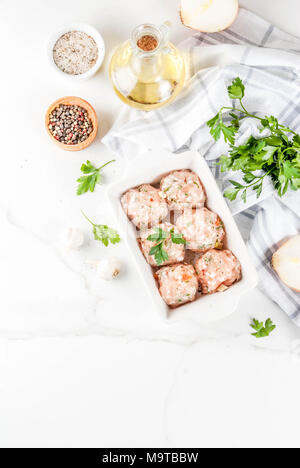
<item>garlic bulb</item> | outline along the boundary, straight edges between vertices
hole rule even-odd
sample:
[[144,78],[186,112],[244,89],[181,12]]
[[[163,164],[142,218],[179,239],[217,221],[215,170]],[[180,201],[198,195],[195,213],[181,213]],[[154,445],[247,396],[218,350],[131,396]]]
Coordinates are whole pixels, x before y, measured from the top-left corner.
[[97,262],[96,267],[97,272],[101,279],[108,281],[115,279],[119,274],[121,269],[121,263],[119,259],[115,257],[108,257],[104,259]]
[[68,228],[62,232],[61,239],[62,245],[66,248],[70,250],[78,250],[84,244],[85,240],[85,238],[83,232],[76,228]]

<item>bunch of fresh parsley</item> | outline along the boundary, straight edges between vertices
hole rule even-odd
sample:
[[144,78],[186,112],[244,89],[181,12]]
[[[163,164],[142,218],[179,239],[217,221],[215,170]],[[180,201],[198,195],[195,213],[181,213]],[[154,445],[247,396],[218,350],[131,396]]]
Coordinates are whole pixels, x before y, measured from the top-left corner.
[[149,255],[154,256],[157,265],[159,266],[163,264],[164,262],[169,260],[168,254],[164,248],[164,244],[166,240],[170,237],[174,244],[181,244],[185,245],[186,242],[181,234],[174,232],[174,228],[169,231],[165,231],[161,228],[157,227],[154,233],[148,236],[147,240],[156,243],[150,250]]
[[100,184],[102,175],[101,172],[102,169],[113,162],[115,162],[115,160],[110,161],[101,166],[102,167],[96,168],[89,160],[85,162],[87,163],[83,163],[81,167],[81,171],[84,175],[77,179],[78,184],[77,191],[77,195],[81,195],[89,191],[94,192],[96,184]]
[[[221,156],[219,162],[222,172],[229,171],[242,171],[244,184],[230,179],[233,188],[226,191],[224,195],[233,202],[240,193],[245,203],[247,199],[247,193],[249,189],[255,190],[258,199],[262,192],[264,180],[268,175],[272,179],[274,186],[281,198],[289,188],[296,191],[300,188],[300,135],[289,128],[280,124],[274,116],[267,116],[261,118],[248,112],[244,106],[243,101],[245,93],[245,86],[240,78],[235,78],[228,88],[228,94],[231,99],[239,101],[239,108],[227,107],[222,107],[216,116],[207,122],[211,134],[217,142],[223,134],[224,140],[230,144],[229,154]],[[251,137],[245,144],[236,147],[235,142],[241,120],[247,117],[250,117],[260,122],[261,132],[267,128],[269,136],[260,138]],[[224,117],[231,116],[231,123],[225,126]]]
[[84,212],[82,212],[83,215],[87,220],[93,227],[93,232],[95,240],[101,241],[106,247],[109,245],[109,241],[112,244],[116,244],[120,242],[120,238],[119,233],[115,230],[111,228],[106,225],[98,225],[94,223],[86,216]]

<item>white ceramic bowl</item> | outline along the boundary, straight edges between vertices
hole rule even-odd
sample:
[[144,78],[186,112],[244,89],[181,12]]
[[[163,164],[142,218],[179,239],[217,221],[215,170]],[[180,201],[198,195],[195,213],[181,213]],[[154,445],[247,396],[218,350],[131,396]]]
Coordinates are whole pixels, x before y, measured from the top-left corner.
[[[170,322],[176,321],[180,319],[191,319],[203,323],[210,323],[226,317],[235,311],[242,296],[256,286],[258,282],[257,272],[249,256],[248,251],[230,211],[205,160],[196,152],[188,152],[177,155],[161,150],[155,150],[147,153],[134,160],[128,165],[127,172],[122,180],[115,183],[108,188],[107,193],[108,201],[119,225],[121,236],[126,242],[142,279],[156,307],[162,318]],[[208,208],[217,213],[223,221],[227,232],[227,245],[241,262],[243,274],[242,280],[234,285],[224,292],[204,296],[193,302],[182,306],[176,309],[170,309],[163,300],[160,295],[150,267],[145,260],[136,240],[136,230],[123,211],[120,201],[121,195],[130,188],[146,183],[156,183],[160,180],[162,175],[177,169],[191,169],[197,173],[205,187],[208,200],[207,204]]]
[[[57,31],[52,35],[48,43],[48,55],[51,66],[62,76],[66,77],[74,81],[86,80],[94,75],[98,71],[102,64],[105,56],[105,46],[104,41],[102,36],[96,28],[88,24],[82,23],[72,23]],[[83,74],[78,75],[74,75],[68,74],[64,72],[58,68],[54,61],[53,54],[53,50],[54,46],[59,38],[64,34],[71,31],[80,31],[84,32],[90,36],[94,39],[97,45],[98,49],[98,58],[94,66],[87,72]]]

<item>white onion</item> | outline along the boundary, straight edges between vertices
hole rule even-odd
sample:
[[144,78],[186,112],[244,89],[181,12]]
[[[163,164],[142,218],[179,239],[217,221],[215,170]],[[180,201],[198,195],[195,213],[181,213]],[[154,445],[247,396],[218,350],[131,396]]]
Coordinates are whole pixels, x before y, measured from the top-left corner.
[[282,281],[290,288],[300,293],[300,235],[297,235],[285,243],[274,255],[272,260],[273,266]]
[[181,19],[184,25],[193,29],[203,32],[214,33],[228,28],[235,20],[237,16],[239,8],[239,4],[238,0],[181,0],[181,12],[180,10]]

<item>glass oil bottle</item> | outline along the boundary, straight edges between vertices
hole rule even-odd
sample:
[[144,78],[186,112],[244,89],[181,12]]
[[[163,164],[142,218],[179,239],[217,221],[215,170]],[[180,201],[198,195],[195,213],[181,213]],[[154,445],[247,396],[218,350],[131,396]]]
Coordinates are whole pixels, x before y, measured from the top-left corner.
[[166,23],[159,28],[151,24],[144,24],[134,29],[130,40],[126,42],[117,49],[112,58],[110,65],[110,77],[115,91],[122,101],[131,106],[137,109],[148,111],[162,107],[172,102],[182,89],[185,79],[185,67],[183,58],[177,48],[168,41],[170,26]]

